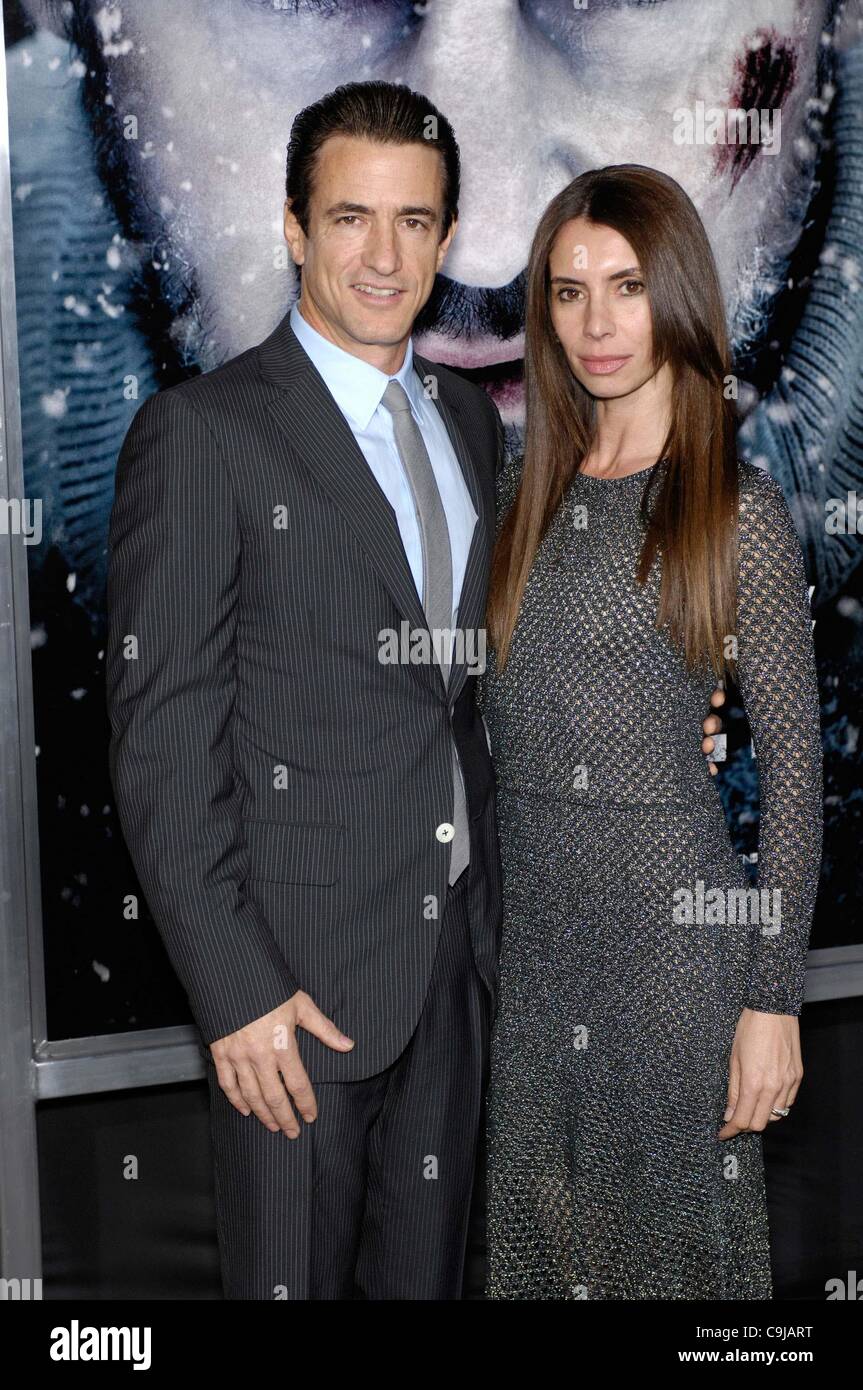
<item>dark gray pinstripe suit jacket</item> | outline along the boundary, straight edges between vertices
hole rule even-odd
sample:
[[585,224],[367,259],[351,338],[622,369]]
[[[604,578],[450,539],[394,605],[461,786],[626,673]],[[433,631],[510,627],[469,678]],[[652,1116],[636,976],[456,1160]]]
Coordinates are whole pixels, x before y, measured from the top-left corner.
[[[450,725],[454,730],[465,774],[471,833],[469,902],[476,968],[496,996],[501,902],[492,766],[468,668],[454,661],[447,693],[436,665],[380,663],[380,630],[426,627],[394,514],[316,368],[295,337],[286,315],[268,339],[215,370],[151,397],[137,410],[119,456],[109,537],[107,691],[111,728],[110,767],[120,820],[140,883],[206,1044],[265,1014],[302,987],[357,1044],[349,1054],[337,1054],[300,1029],[300,1051],[313,1081],[362,1079],[383,1069],[401,1053],[419,1017],[434,959],[452,851],[435,833],[453,814]],[[478,512],[458,615],[462,628],[482,627],[494,526],[494,481],[504,451],[501,418],[483,390],[418,357],[418,373],[438,378],[438,404]],[[441,905],[437,918],[428,916],[429,894]]]

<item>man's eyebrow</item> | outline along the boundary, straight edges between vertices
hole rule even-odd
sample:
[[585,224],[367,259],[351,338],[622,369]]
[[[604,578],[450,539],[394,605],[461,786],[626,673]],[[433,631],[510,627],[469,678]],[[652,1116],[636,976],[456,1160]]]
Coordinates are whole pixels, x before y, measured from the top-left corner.
[[[366,215],[373,215],[374,210],[368,206],[343,200],[326,209],[325,216],[330,216],[348,213]],[[425,205],[410,205],[401,207],[397,211],[397,216],[425,216],[436,220],[438,215],[435,209]]]
[[[607,277],[609,281],[614,281],[642,275],[642,273],[638,267],[633,266],[613,273]],[[555,276],[550,279],[550,284],[582,285],[583,281],[573,277],[561,276]]]

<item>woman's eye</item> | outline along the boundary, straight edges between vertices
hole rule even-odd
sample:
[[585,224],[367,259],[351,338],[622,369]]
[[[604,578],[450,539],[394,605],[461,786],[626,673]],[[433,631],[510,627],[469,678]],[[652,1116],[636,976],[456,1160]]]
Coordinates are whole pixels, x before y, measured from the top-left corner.
[[622,289],[626,290],[627,297],[634,294],[638,294],[645,287],[642,281],[632,279],[622,282]]

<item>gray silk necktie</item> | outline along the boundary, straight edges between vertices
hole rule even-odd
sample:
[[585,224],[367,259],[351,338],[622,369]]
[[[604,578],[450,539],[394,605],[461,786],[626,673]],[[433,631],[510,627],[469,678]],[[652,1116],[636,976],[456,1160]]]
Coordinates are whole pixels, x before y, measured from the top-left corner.
[[[434,637],[436,633],[450,632],[452,625],[452,554],[446,515],[430,460],[420,430],[413,417],[406,391],[398,381],[390,379],[380,403],[392,414],[395,443],[411,488],[418,518],[422,549],[423,573],[422,603],[433,642],[433,652],[438,653],[445,687],[448,686],[451,654],[448,643]],[[454,739],[452,746],[454,798],[453,829],[449,883],[454,883],[469,861],[469,832],[464,787],[458,755]]]

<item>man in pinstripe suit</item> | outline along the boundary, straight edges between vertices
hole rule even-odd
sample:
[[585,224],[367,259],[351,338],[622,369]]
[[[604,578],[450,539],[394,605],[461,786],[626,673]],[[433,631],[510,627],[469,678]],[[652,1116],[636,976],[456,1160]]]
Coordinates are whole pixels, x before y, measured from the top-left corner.
[[[451,127],[427,99],[386,83],[340,88],[297,116],[289,145],[285,234],[302,279],[299,302],[265,341],[213,371],[147,399],[134,417],[119,458],[110,531],[108,688],[112,785],[135,869],[207,1046],[220,1246],[226,1296],[252,1299],[459,1298],[490,1026],[494,1012],[501,903],[492,767],[474,692],[494,531],[494,480],[504,452],[501,419],[485,392],[412,353],[411,331],[456,229],[460,161]],[[429,629],[432,600],[452,615],[455,642]]]

